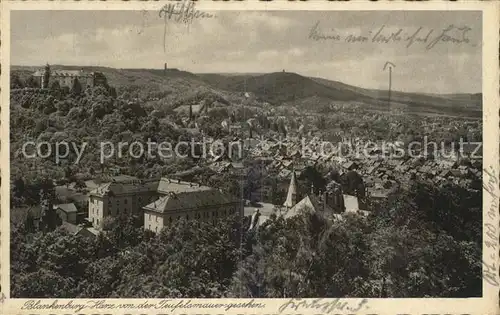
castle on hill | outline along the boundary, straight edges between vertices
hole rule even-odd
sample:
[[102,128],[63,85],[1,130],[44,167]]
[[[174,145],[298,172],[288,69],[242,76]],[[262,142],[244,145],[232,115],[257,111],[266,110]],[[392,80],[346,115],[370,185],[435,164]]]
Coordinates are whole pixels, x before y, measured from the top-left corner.
[[47,64],[43,70],[38,70],[33,73],[33,75],[39,87],[46,88],[50,88],[56,81],[61,88],[64,87],[72,88],[76,81],[80,84],[83,89],[90,88],[100,85],[105,86],[107,85],[107,78],[100,72],[90,72],[82,70],[53,69]]

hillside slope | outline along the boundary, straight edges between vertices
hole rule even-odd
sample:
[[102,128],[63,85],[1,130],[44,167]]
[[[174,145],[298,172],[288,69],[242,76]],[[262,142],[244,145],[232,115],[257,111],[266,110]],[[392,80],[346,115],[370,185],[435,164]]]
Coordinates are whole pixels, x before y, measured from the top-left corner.
[[[162,69],[117,69],[106,67],[63,66],[53,65],[52,68],[79,69],[102,72],[108,79],[109,84],[119,89],[140,91],[143,95],[153,95],[156,91],[168,95],[168,99],[182,99],[185,95],[208,92],[231,94],[238,98],[246,91],[255,94],[257,98],[275,105],[301,105],[302,100],[314,98],[322,100],[321,104],[327,104],[328,100],[335,102],[354,102],[365,104],[367,108],[385,110],[388,97],[387,91],[366,89],[323,78],[307,77],[295,73],[285,72],[279,72],[263,74],[254,73],[244,74],[214,73],[196,74],[171,68],[166,71]],[[393,91],[391,95],[391,104],[396,105],[409,113],[435,113],[478,117],[482,116],[482,94],[449,94],[441,95]],[[32,74],[36,67],[12,66],[11,70],[19,75],[22,79]]]
[[[279,72],[267,74],[243,75],[234,74],[230,75],[224,74],[197,74],[201,79],[215,87],[223,90],[239,92],[252,92],[262,99],[275,104],[299,102],[304,99],[314,96],[324,100],[339,101],[353,101],[363,103],[372,108],[384,109],[388,98],[388,91],[367,89],[349,85],[341,82],[312,77],[305,77],[294,73]],[[391,94],[391,104],[396,104],[405,111],[419,113],[438,113],[481,117],[482,107],[482,94],[448,94],[444,95],[402,92],[394,90]]]
[[[412,93],[396,91],[391,91],[391,100],[397,102],[427,106],[434,107],[438,107],[461,108],[481,111],[482,96],[480,93],[472,94],[434,94]],[[383,90],[365,89],[348,85],[337,81],[328,80],[320,78],[310,78],[315,81],[336,89],[345,89],[370,97],[374,99],[385,100],[388,98],[388,90]]]
[[314,96],[340,101],[369,100],[371,97],[360,94],[354,91],[334,87],[326,86],[321,83],[295,73],[283,72],[272,73],[259,75],[230,75],[232,76],[217,74],[199,74],[198,76],[208,83],[218,88],[229,91],[248,92],[254,93],[260,98],[271,103],[276,104]]
[[[176,69],[167,69],[167,71],[156,69],[118,69],[106,67],[74,66],[51,65],[51,69],[62,69],[92,71],[102,72],[107,78],[109,84],[119,89],[120,88],[135,86],[150,90],[155,88],[161,90],[175,90],[181,92],[187,90],[191,90],[195,88],[202,88],[211,89],[209,85],[194,74]],[[11,66],[11,71],[16,73],[23,79],[31,74],[36,70],[44,67]]]

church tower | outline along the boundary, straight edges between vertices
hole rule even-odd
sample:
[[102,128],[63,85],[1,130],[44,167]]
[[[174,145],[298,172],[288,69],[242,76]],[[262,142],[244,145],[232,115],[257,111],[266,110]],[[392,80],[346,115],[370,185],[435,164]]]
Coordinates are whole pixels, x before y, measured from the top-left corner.
[[287,197],[284,203],[284,206],[288,209],[289,209],[296,205],[297,201],[297,182],[296,177],[295,170],[292,171],[292,176],[288,190]]

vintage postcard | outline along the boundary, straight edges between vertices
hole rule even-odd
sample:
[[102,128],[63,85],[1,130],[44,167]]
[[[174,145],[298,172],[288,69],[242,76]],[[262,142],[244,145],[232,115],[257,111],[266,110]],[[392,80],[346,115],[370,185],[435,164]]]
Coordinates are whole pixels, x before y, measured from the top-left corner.
[[1,279],[0,314],[499,314],[499,21],[500,3],[470,1],[459,3],[284,1],[181,1],[153,2],[1,2]]

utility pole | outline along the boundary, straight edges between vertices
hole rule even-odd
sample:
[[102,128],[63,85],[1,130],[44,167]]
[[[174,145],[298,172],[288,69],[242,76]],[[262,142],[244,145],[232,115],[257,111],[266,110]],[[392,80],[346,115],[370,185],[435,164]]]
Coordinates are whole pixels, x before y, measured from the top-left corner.
[[385,71],[387,67],[388,69],[389,67],[389,78],[388,95],[388,111],[390,111],[391,98],[392,80],[392,68],[396,66],[392,63],[388,61],[384,64],[383,71]]

